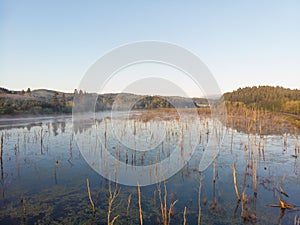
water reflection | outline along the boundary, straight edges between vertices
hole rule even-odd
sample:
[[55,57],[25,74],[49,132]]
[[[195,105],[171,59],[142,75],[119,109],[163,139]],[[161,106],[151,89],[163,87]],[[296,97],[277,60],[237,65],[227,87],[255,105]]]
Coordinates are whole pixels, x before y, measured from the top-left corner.
[[[105,148],[114,157],[130,167],[134,165],[149,165],[153,162],[167,158],[172,152],[175,145],[182,145],[181,152],[189,148],[192,135],[187,135],[183,141],[179,135],[182,129],[176,129],[176,120],[169,119],[164,122],[169,129],[162,144],[158,145],[153,151],[135,153],[134,149],[126,148],[112,139],[108,131],[94,140],[90,135],[92,129],[108,129],[110,121],[106,115],[100,118],[90,118],[84,127],[81,120],[72,122],[71,118],[47,118],[40,121],[24,120],[18,122],[14,121],[2,121],[0,133],[3,137],[2,154],[0,158],[1,176],[0,182],[1,190],[0,215],[0,224],[19,224],[24,223],[24,217],[27,224],[40,223],[48,223],[73,224],[84,223],[107,224],[107,201],[110,188],[114,190],[115,184],[100,176],[86,163],[81,154],[74,137],[74,133],[86,137],[86,141],[94,143],[89,153],[95,157],[95,153],[104,156]],[[171,203],[178,201],[170,213],[171,219],[171,224],[182,224],[185,207],[189,224],[197,224],[200,210],[202,224],[241,224],[244,220],[258,224],[292,224],[296,215],[300,215],[298,211],[281,209],[267,206],[268,203],[277,203],[280,196],[280,187],[288,194],[288,198],[284,196],[285,200],[296,205],[300,205],[299,157],[292,157],[295,153],[295,137],[287,134],[286,141],[286,150],[282,151],[284,141],[282,135],[266,135],[261,137],[257,135],[241,133],[233,129],[228,128],[226,137],[218,156],[207,170],[200,174],[197,165],[198,161],[192,158],[184,168],[166,182],[166,204],[169,208]],[[130,223],[139,225],[138,193],[135,187],[120,186],[121,190],[116,200],[116,207],[112,217],[120,215],[116,221],[120,224]],[[161,213],[159,194],[156,184],[141,188],[143,216],[145,224],[163,223]],[[197,159],[205,150],[206,138],[210,123],[209,118],[201,118],[201,129],[192,133],[198,137]],[[130,124],[136,125],[137,133],[150,126],[150,118],[143,120],[137,116],[130,118]],[[238,201],[234,190],[232,166],[236,160],[237,184],[242,200]],[[91,185],[91,193],[96,209],[96,214],[92,214],[86,183],[87,177]],[[164,203],[164,184],[160,183],[161,195]],[[127,216],[128,198],[131,194],[131,202]],[[26,217],[24,212],[21,200],[26,203]],[[126,132],[121,133],[121,137],[126,138]],[[257,186],[256,195],[254,191],[255,181]],[[199,184],[202,176],[201,190]],[[183,127],[184,132],[188,129]]]

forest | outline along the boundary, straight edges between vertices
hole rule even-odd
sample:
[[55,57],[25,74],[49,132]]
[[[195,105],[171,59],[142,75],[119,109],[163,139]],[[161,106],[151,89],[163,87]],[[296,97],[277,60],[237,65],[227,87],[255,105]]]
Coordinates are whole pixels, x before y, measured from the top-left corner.
[[300,115],[300,90],[296,89],[291,89],[285,88],[278,86],[275,87],[271,86],[254,86],[250,87],[240,88],[232,92],[225,93],[224,98],[228,106],[229,105],[233,105],[237,106],[241,105],[245,105],[246,107],[258,110],[265,110],[271,112],[277,112],[298,115]]

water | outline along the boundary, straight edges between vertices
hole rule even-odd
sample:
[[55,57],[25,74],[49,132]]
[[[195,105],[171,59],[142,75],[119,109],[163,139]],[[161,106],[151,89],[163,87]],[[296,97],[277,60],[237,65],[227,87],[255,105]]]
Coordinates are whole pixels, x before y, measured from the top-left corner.
[[[276,135],[260,137],[235,131],[229,128],[223,129],[226,133],[217,158],[201,175],[198,170],[199,161],[207,145],[207,128],[212,133],[210,118],[200,117],[200,126],[194,126],[193,118],[180,125],[178,121],[168,114],[148,117],[147,120],[141,120],[139,113],[135,111],[136,115],[129,118],[120,116],[117,121],[120,141],[114,140],[112,134],[108,130],[112,124],[108,114],[102,114],[96,121],[86,117],[86,122],[72,125],[72,117],[47,117],[9,120],[1,119],[0,128],[3,135],[3,155],[1,171],[0,193],[0,224],[107,224],[109,190],[113,192],[116,188],[120,191],[113,204],[111,219],[119,215],[114,224],[139,224],[139,211],[137,187],[116,184],[100,175],[83,159],[89,156],[95,159],[94,168],[100,156],[100,147],[104,153],[106,146],[109,153],[115,156],[129,168],[133,166],[152,165],[155,161],[168,158],[179,145],[185,153],[194,146],[196,153],[186,166],[164,182],[160,183],[160,189],[155,183],[141,188],[141,199],[144,224],[162,224],[162,220],[159,196],[160,192],[164,204],[164,184],[167,191],[167,206],[178,200],[170,214],[172,224],[183,224],[184,210],[186,206],[186,219],[188,224],[197,224],[199,209],[198,196],[201,176],[202,182],[200,199],[201,211],[201,224],[240,224],[244,223],[269,224],[293,224],[295,215],[300,217],[300,212],[296,210],[286,210],[282,212],[280,208],[267,206],[270,204],[278,204],[280,186],[290,197],[280,196],[287,202],[300,207],[300,159],[294,157],[295,136],[291,135],[287,136],[287,149],[283,150],[283,135]],[[136,130],[136,149],[142,148],[141,144],[151,137],[159,142],[150,146],[147,152],[137,151],[134,160],[134,143],[127,135]],[[245,203],[238,202],[233,185],[233,165],[236,161],[237,185],[241,196],[244,190]],[[91,194],[96,210],[94,215],[89,201],[86,179],[90,180]],[[254,164],[257,169],[257,196],[254,195],[254,189],[252,156],[254,158]],[[245,220],[241,217],[242,209],[250,216]],[[81,146],[89,146],[89,151],[80,152]],[[96,129],[99,138],[96,142],[92,129]],[[127,216],[128,198],[130,194],[132,196]],[[108,171],[114,171],[113,165],[108,165]],[[168,130],[165,136],[160,134],[163,130]],[[104,130],[106,130],[107,143],[105,144]],[[259,141],[261,146],[258,152]],[[122,124],[122,119],[127,122]],[[164,144],[159,144],[162,139]],[[196,139],[197,145],[193,146]]]

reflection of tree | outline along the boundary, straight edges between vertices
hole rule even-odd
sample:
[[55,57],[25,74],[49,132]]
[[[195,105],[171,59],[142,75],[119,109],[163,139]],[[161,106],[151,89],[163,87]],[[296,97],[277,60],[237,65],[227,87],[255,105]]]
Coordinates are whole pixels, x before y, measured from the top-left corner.
[[73,129],[75,134],[80,134],[85,131],[91,128],[94,124],[94,122],[93,121],[85,120],[79,120],[77,121],[73,121]]
[[28,131],[30,131],[32,126],[31,124],[28,124],[26,127]]
[[61,132],[64,133],[65,131],[66,125],[65,121],[62,121],[60,125],[61,125]]
[[56,121],[52,122],[52,129],[54,136],[57,136],[58,134],[58,125]]

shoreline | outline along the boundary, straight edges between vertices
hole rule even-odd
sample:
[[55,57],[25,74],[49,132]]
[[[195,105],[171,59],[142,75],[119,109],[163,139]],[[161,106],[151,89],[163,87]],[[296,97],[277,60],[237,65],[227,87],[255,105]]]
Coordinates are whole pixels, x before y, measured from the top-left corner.
[[36,120],[48,120],[58,118],[58,119],[71,118],[72,116],[72,114],[19,114],[17,115],[1,115],[0,118],[0,125],[7,122],[28,122]]

